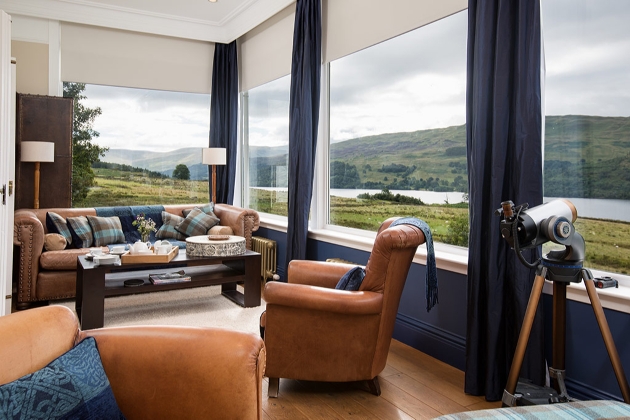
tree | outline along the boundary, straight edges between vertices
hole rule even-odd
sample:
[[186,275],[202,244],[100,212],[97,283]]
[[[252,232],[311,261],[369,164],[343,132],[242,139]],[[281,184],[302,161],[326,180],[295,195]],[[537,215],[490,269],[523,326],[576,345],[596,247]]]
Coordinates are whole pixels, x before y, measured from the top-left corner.
[[188,167],[184,164],[178,164],[175,168],[172,174],[172,177],[176,179],[185,180],[189,180],[190,178],[190,171]]
[[87,196],[90,187],[95,186],[94,175],[91,165],[98,161],[108,149],[92,143],[93,139],[99,136],[99,133],[92,129],[94,121],[97,116],[101,115],[102,111],[100,107],[94,108],[88,108],[80,102],[87,97],[81,93],[85,90],[85,84],[81,83],[72,83],[64,82],[63,87],[63,96],[74,98],[73,126],[72,135],[73,150],[72,157],[72,201],[73,205],[79,205]]

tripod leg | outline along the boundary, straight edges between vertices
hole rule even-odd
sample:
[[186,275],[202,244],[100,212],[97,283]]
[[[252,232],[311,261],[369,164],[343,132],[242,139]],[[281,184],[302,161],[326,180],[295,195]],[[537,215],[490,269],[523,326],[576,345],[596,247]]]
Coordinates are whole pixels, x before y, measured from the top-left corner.
[[542,268],[540,273],[536,275],[520,332],[513,360],[502,400],[505,406],[513,406],[517,404],[514,396],[520,373],[524,356],[528,342],[539,301],[542,291],[546,272],[546,268]]
[[586,270],[582,270],[582,274],[588,295],[605,344],[618,382],[620,387],[623,398],[626,403],[630,403],[630,391],[626,377],[611,333],[600,301],[594,285],[592,275]]

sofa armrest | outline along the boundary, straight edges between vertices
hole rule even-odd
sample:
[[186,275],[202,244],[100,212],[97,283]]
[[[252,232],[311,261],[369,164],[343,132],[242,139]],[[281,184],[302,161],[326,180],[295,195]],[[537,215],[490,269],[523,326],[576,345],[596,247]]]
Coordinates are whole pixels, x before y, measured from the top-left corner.
[[80,332],[80,339],[90,336],[95,337],[103,364],[119,407],[128,419],[163,419],[184,418],[207,419],[262,419],[262,380],[266,359],[265,348],[262,339],[253,334],[212,328],[149,326],[136,326],[98,329]]
[[45,231],[41,221],[37,218],[36,214],[28,210],[17,210],[14,215],[14,226],[13,241],[14,245],[19,247],[19,256],[17,260],[17,266],[13,269],[18,272],[16,277],[18,292],[18,302],[27,302],[36,300],[36,283],[39,270],[39,261],[44,245]]
[[303,284],[329,288],[334,288],[345,273],[357,266],[352,264],[305,260],[293,260],[288,264],[287,275],[288,283]]
[[260,224],[258,212],[251,209],[246,209],[226,204],[215,204],[214,212],[221,221],[221,225],[231,227],[235,235],[244,237],[246,240],[246,248],[250,250],[252,249],[252,233],[258,229]]

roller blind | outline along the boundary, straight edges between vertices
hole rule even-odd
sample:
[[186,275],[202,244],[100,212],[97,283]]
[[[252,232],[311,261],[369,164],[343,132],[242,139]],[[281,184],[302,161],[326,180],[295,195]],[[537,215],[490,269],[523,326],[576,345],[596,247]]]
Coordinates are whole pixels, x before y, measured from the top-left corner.
[[214,43],[132,32],[63,22],[61,26],[61,73],[62,81],[185,92],[210,94]]

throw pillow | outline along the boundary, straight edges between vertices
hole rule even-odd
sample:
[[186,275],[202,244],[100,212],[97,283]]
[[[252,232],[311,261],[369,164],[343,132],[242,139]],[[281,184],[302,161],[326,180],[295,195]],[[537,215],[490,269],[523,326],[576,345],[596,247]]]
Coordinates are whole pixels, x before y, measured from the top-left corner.
[[87,216],[87,218],[92,230],[94,241],[94,246],[103,246],[113,244],[125,243],[125,237],[122,228],[121,222],[118,216],[105,217],[91,216]]
[[188,237],[191,236],[205,235],[209,229],[219,223],[219,219],[215,216],[207,214],[198,208],[194,208],[182,222],[176,226],[176,230]]
[[209,229],[208,234],[209,235],[234,235],[234,233],[231,227],[227,226],[216,225]]
[[180,216],[174,215],[163,210],[162,214],[162,218],[163,224],[156,233],[156,238],[161,239],[175,239],[185,241],[186,236],[176,230],[176,226],[183,222],[185,219]]
[[82,341],[73,348],[41,369],[0,387],[0,418],[75,419],[124,419],[124,415],[120,412],[103,367],[94,337],[90,337]]
[[46,226],[49,233],[56,233],[62,235],[66,240],[68,244],[72,244],[72,237],[70,231],[64,218],[56,213],[52,212],[46,212]]
[[64,238],[61,234],[53,233],[45,234],[44,247],[46,251],[51,251],[62,250],[66,248],[67,244],[66,238]]
[[335,288],[339,290],[358,291],[360,287],[365,276],[365,271],[363,267],[358,266],[351,269],[342,276]]
[[[214,213],[214,204],[215,203],[211,202],[210,203],[205,205],[201,207],[197,206],[194,208],[198,208],[205,213],[216,217]],[[183,217],[187,217],[192,210],[193,209],[185,209],[182,211]]]
[[78,216],[76,217],[68,217],[67,220],[68,226],[73,240],[73,244],[75,248],[89,248],[93,241],[93,237],[91,229],[88,221],[85,216]]

